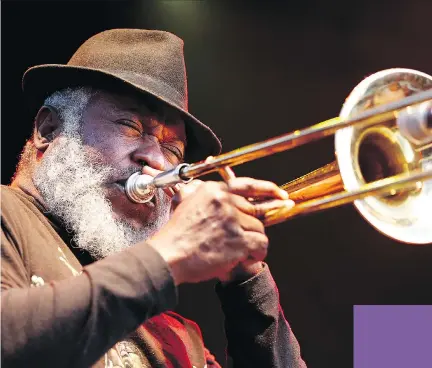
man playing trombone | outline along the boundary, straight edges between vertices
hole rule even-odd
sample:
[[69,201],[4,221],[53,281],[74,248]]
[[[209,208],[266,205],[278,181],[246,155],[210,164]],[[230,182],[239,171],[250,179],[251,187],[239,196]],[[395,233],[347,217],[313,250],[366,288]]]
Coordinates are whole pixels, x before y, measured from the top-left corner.
[[25,147],[11,185],[2,187],[2,362],[8,367],[220,367],[205,346],[197,324],[170,311],[177,303],[177,286],[184,283],[196,283],[215,278],[221,280],[216,289],[224,312],[229,354],[236,367],[305,367],[295,338],[279,304],[278,292],[267,265],[261,261],[266,258],[268,243],[263,224],[254,216],[261,210],[245,198],[270,199],[292,205],[286,193],[272,183],[248,178],[235,178],[226,183],[194,181],[181,188],[158,190],[150,202],[139,204],[131,202],[125,194],[125,183],[131,174],[140,173],[154,176],[183,162],[192,162],[220,153],[220,142],[211,130],[187,111],[187,92],[182,40],[166,32],[122,29],[106,31],[92,37],[79,48],[67,65],[40,65],[27,70],[23,80],[24,93],[35,112],[34,132]]

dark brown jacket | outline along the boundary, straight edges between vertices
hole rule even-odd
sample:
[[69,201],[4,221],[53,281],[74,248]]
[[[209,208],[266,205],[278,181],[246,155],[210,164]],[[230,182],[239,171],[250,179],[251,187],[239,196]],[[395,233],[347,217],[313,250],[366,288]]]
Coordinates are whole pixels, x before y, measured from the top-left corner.
[[[3,367],[197,367],[220,367],[211,354],[205,349],[200,330],[195,323],[169,311],[177,305],[177,291],[167,265],[157,252],[144,243],[83,267],[60,235],[60,231],[33,199],[17,189],[2,186],[1,280],[2,298],[1,350]],[[298,344],[281,310],[276,286],[267,267],[260,274],[241,284],[218,285],[217,290],[225,316],[228,350],[235,367],[306,367],[300,357]]]

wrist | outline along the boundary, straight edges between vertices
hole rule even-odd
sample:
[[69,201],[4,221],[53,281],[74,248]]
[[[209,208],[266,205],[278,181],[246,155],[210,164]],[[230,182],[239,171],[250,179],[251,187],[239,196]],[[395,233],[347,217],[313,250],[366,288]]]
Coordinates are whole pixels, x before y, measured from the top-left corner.
[[243,282],[248,280],[258,274],[264,270],[264,266],[262,262],[256,262],[251,264],[246,265],[242,264],[237,265],[231,272],[222,279],[220,279],[224,284],[232,282]]
[[150,246],[159,253],[159,254],[168,266],[173,280],[175,285],[178,286],[184,282],[182,268],[180,265],[180,260],[177,255],[164,248],[163,246],[159,246],[157,241],[151,239],[146,243]]

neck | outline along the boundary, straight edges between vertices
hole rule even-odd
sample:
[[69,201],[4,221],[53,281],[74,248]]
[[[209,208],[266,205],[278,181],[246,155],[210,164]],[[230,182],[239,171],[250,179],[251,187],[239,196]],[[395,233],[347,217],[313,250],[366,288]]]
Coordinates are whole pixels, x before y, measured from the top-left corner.
[[32,177],[31,172],[19,172],[14,178],[10,185],[12,188],[16,188],[21,190],[26,194],[32,197],[43,209],[48,209],[41,195],[35,186],[31,178]]

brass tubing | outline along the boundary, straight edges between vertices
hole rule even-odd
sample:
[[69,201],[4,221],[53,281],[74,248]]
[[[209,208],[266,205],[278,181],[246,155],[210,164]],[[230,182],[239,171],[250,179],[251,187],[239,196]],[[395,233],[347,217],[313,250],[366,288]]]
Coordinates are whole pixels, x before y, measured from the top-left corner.
[[291,200],[297,201],[304,201],[330,194],[342,191],[344,188],[342,179],[340,175],[339,169],[336,161],[335,161],[320,168],[301,177],[280,186],[280,188],[288,192]]
[[392,194],[396,191],[402,189],[406,189],[407,185],[421,182],[432,178],[432,170],[423,171],[419,170],[409,172],[393,176],[369,183],[363,185],[360,189],[348,192],[346,191],[331,195],[298,203],[294,208],[282,208],[267,212],[263,221],[266,226],[277,224],[295,216],[307,214],[353,202],[353,201],[364,198],[368,196],[384,195]]
[[183,169],[180,174],[183,179],[189,179],[194,178],[217,171],[220,166],[234,166],[257,159],[300,146],[305,144],[334,134],[337,130],[348,127],[353,125],[366,127],[376,125],[392,119],[397,115],[398,111],[409,106],[428,100],[432,100],[432,89],[430,90],[421,92],[387,104],[378,106],[364,111],[351,118],[344,121],[337,117],[317,124],[307,128],[282,135],[262,142],[249,145],[215,157],[209,162],[202,161],[191,165]]

